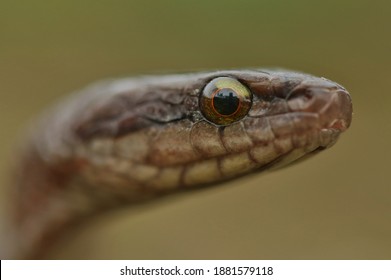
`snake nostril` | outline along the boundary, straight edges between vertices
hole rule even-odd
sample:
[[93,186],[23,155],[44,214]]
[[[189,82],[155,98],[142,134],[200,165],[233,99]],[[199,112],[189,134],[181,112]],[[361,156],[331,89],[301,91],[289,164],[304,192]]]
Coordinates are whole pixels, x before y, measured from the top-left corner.
[[287,96],[287,100],[298,99],[299,97],[302,101],[306,102],[312,99],[314,95],[313,94],[311,90],[307,89],[297,89],[299,90],[294,90]]
[[306,110],[313,104],[314,94],[312,90],[300,88],[300,89],[293,90],[287,97],[286,100],[291,111],[301,111]]

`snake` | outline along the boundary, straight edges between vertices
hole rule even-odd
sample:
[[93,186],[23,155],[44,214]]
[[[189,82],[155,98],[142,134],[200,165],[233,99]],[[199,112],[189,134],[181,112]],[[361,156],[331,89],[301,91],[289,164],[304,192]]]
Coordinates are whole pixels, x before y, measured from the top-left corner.
[[2,258],[41,258],[54,241],[70,227],[96,214],[123,206],[140,204],[171,194],[215,186],[236,178],[286,166],[331,147],[350,125],[352,117],[352,102],[348,91],[340,85],[325,78],[288,70],[247,69],[144,76],[106,80],[95,83],[71,95],[48,110],[31,127],[19,150],[19,155],[13,172],[12,203],[9,216],[7,241],[2,247]]

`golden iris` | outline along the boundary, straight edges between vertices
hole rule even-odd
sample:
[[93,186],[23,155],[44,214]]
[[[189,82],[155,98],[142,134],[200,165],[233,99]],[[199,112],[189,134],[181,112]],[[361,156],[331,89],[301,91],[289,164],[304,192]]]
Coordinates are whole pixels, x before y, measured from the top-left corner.
[[247,87],[237,80],[229,77],[220,77],[212,80],[206,85],[200,97],[200,109],[205,118],[218,125],[228,125],[241,119],[247,114],[251,107],[252,101],[252,93]]

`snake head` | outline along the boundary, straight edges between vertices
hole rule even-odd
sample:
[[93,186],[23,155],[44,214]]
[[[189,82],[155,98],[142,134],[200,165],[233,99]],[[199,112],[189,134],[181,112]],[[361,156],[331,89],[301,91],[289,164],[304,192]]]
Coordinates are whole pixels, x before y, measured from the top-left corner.
[[105,207],[134,202],[140,202],[158,195],[201,186],[210,186],[226,180],[267,169],[284,166],[331,146],[336,142],[339,135],[350,126],[352,114],[352,104],[348,92],[341,86],[329,80],[287,71],[234,70],[214,72],[164,76],[154,76],[106,81],[90,86],[56,106],[44,116],[39,124],[32,127],[32,137],[24,149],[15,175],[13,233],[15,252],[19,252],[23,257],[43,252],[49,240],[67,226]]
[[[333,145],[340,134],[349,127],[352,115],[352,105],[350,96],[342,86],[323,78],[288,71],[240,70],[217,72],[116,80],[96,85],[86,90],[85,97],[68,122],[68,139],[62,141],[74,158],[78,158],[83,176],[95,184],[107,184],[128,192],[128,185],[137,192],[141,189],[161,192],[218,182],[267,168],[283,166]],[[69,149],[69,143],[75,147]]]

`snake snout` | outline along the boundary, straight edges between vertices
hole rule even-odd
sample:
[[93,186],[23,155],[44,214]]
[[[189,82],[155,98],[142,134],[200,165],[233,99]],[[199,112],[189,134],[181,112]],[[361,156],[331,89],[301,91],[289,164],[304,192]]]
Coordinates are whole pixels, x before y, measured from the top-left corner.
[[348,129],[351,123],[352,119],[352,103],[351,98],[349,94],[346,90],[338,89],[338,90],[330,92],[330,96],[329,100],[325,105],[320,111],[320,115],[324,128],[335,130],[341,133]]
[[348,129],[351,123],[352,119],[352,103],[351,98],[348,92],[345,89],[339,88],[336,90],[330,90],[328,94],[328,102],[320,109],[319,114],[320,123],[322,128],[320,131],[320,146],[325,148],[330,147],[335,144],[340,134]]

